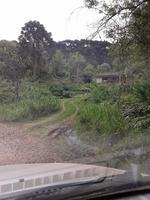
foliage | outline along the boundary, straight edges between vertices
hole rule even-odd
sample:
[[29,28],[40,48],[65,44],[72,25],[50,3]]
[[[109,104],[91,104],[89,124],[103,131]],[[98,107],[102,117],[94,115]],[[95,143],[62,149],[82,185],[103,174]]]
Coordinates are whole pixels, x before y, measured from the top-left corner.
[[145,129],[149,128],[150,126],[150,86],[148,81],[139,81],[133,85],[130,89],[130,94],[125,96],[122,96],[121,99],[121,109],[124,116],[130,127],[134,128]]
[[123,35],[128,34],[128,28],[129,22],[132,17],[137,11],[137,10],[141,9],[145,6],[149,6],[149,0],[133,0],[135,1],[129,0],[118,0],[106,2],[107,1],[93,0],[84,0],[85,4],[85,6],[91,9],[93,8],[95,11],[99,13],[101,17],[97,25],[97,29],[93,35],[99,34],[101,30],[106,29],[107,29],[107,34],[115,39],[120,37]]
[[133,130],[134,129],[146,129],[150,127],[150,106],[147,105],[142,103],[137,102],[131,103],[131,101],[122,101],[121,108],[121,110],[126,122],[128,123],[129,128]]
[[125,127],[121,113],[116,105],[112,105],[107,103],[105,104],[97,104],[87,103],[86,105],[82,105],[77,115],[77,122],[78,126],[87,130],[90,130],[95,131],[100,134],[116,134],[121,133],[124,131]]
[[24,63],[25,61],[27,68],[31,70],[34,78],[39,77],[49,69],[47,69],[49,57],[48,56],[48,51],[52,44],[51,33],[48,33],[45,28],[40,22],[36,21],[30,21],[25,24],[25,25],[22,29],[20,37],[19,35],[20,54],[24,60]]
[[111,67],[108,63],[104,63],[102,64],[97,66],[97,73],[102,73],[111,71]]
[[65,70],[66,66],[64,55],[60,50],[56,50],[55,54],[53,56],[51,61],[52,65],[53,70],[52,68],[52,70],[53,76],[58,77],[64,77],[65,75]]
[[133,57],[132,48],[134,46],[129,46],[129,39],[127,38],[121,38],[119,39],[111,45],[110,49],[109,50],[109,54],[112,59],[112,63],[114,70],[119,71],[125,71],[128,67],[131,74],[132,71],[131,64],[131,57],[133,61]]
[[90,97],[89,97],[91,102],[96,103],[111,102],[115,102],[119,99],[120,93],[120,87],[118,86],[97,86],[96,88],[92,90]]
[[92,8],[99,13],[100,17],[98,21],[97,25],[95,25],[96,29],[92,35],[92,38],[98,35],[102,32],[105,32],[107,37],[112,40],[113,44],[110,50],[110,54],[113,61],[113,65],[115,70],[124,71],[128,72],[131,80],[137,73],[141,75],[144,71],[149,71],[150,63],[150,19],[149,21],[150,15],[150,0],[118,0],[113,1],[113,0],[109,1],[91,0],[85,0],[85,6],[91,9]]
[[89,64],[83,69],[83,73],[82,74],[84,83],[88,83],[92,82],[95,74],[95,70],[93,65]]
[[35,119],[39,117],[47,115],[57,111],[60,107],[59,100],[51,94],[47,86],[41,85],[40,86],[35,83],[36,84],[28,84],[24,86],[24,89],[22,93],[21,100],[13,103],[6,104],[1,104],[0,107],[0,119],[6,121],[16,121],[24,119]]
[[134,94],[136,98],[138,98],[140,102],[144,102],[150,104],[150,82],[144,81],[145,82],[140,82],[136,83],[133,87],[133,94]]
[[75,100],[70,99],[72,100],[67,101],[69,100],[65,101],[63,101],[66,109],[65,109],[63,113],[62,112],[58,119],[61,120],[71,116],[75,113],[76,109],[75,103],[76,104]]
[[145,64],[148,70],[148,66],[150,62],[149,56],[150,58],[150,19],[150,2],[146,1],[145,0],[145,4],[143,0],[143,4],[140,8],[140,6],[136,9],[131,18],[129,25],[129,32],[134,40],[135,43],[138,44],[138,49],[139,47],[140,53],[141,55],[138,56],[143,56],[145,61]]
[[66,40],[57,42],[53,42],[55,43],[55,50],[59,50],[63,53],[66,58],[68,58],[70,53],[75,53],[77,52],[85,58],[86,62],[94,66],[99,65],[103,63],[107,63],[111,64],[111,60],[109,56],[108,55],[108,50],[111,44],[110,42],[106,41],[92,40],[86,39],[82,39],[80,40]]
[[83,84],[69,83],[60,83],[54,84],[53,82],[49,88],[53,95],[56,96],[63,98],[70,98],[76,95],[77,95],[87,92],[88,89],[86,87],[85,88]]
[[0,80],[0,104],[9,103],[14,102],[16,98],[15,95],[14,90],[15,92],[15,89],[10,82],[4,80]]
[[9,80],[7,81],[12,81],[15,88],[14,92],[15,92],[17,98],[19,98],[19,86],[22,78],[24,77],[25,67],[23,63],[21,58],[18,55],[18,47],[16,42],[11,42],[3,40],[1,41],[0,42],[0,76],[4,79]]
[[81,82],[81,75],[83,70],[86,65],[86,62],[84,57],[77,52],[75,53],[70,53],[68,60],[67,66],[68,64],[69,74],[70,80],[77,83]]

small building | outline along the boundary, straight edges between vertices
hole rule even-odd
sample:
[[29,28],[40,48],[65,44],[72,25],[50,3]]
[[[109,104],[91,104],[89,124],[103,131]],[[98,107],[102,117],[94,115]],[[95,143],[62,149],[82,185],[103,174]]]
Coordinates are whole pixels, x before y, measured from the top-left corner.
[[121,84],[126,82],[126,79],[124,74],[122,74],[115,72],[117,73],[103,73],[99,75],[96,76],[96,83],[101,84],[110,84],[108,83],[114,84],[112,83],[117,84]]

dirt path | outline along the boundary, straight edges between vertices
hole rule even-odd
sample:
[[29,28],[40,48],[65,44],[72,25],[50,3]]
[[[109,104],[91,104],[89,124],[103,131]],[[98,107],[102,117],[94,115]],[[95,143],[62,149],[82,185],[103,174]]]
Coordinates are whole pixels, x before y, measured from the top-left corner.
[[50,162],[61,161],[62,159],[60,154],[55,152],[54,149],[45,142],[41,142],[37,137],[34,137],[26,132],[26,130],[23,130],[22,127],[6,124],[0,124],[0,164],[21,163],[31,163],[40,162],[38,163],[45,162]]
[[63,160],[63,156],[62,149],[60,149],[56,143],[55,137],[57,136],[70,127],[72,123],[72,117],[67,118],[60,122],[55,121],[61,113],[65,112],[66,108],[64,102],[62,104],[62,111],[51,116],[43,118],[43,119],[32,122],[10,123],[0,123],[0,165],[6,164],[21,163],[31,163],[54,162],[59,162]]

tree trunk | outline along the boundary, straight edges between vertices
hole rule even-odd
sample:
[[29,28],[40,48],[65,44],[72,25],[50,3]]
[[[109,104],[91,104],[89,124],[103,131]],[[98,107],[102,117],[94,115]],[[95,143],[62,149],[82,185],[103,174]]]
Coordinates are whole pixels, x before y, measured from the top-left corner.
[[16,80],[15,88],[16,98],[18,101],[19,99],[19,80]]

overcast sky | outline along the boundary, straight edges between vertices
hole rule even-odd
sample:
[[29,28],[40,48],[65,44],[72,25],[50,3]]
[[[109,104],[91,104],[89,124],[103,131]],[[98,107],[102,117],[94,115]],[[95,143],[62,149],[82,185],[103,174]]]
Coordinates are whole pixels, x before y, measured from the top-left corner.
[[30,20],[37,20],[44,25],[47,31],[52,33],[52,36],[55,41],[59,41],[67,39],[83,39],[90,35],[92,29],[88,26],[97,19],[98,19],[98,15],[94,11],[86,9],[79,9],[75,11],[71,16],[71,14],[75,9],[84,5],[83,0],[0,0],[0,4],[1,8],[0,13],[0,40],[2,39],[13,40],[17,40],[20,33],[21,28],[24,24]]

